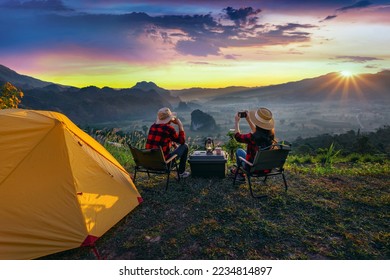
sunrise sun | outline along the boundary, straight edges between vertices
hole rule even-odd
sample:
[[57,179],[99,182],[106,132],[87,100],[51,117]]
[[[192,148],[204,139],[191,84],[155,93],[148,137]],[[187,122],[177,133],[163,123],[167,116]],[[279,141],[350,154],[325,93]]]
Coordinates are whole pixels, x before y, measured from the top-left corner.
[[353,76],[352,72],[345,70],[340,72],[341,76],[345,77],[349,77]]

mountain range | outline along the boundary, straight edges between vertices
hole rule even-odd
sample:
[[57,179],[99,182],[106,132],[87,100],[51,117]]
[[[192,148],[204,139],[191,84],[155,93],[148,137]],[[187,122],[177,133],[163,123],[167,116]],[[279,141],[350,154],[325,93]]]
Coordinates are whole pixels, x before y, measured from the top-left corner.
[[91,86],[80,88],[56,84],[39,80],[34,78],[19,74],[12,70],[4,66],[0,65],[0,85],[8,81],[23,91],[24,96],[19,107],[24,108],[44,110],[50,110],[64,113],[76,123],[84,125],[94,123],[133,119],[149,117],[162,107],[171,107],[173,103],[180,103],[180,98],[171,95],[169,91],[161,88],[151,82],[143,82],[137,83],[133,88],[120,89],[116,89],[108,87],[99,88],[95,86]]
[[251,88],[239,87],[232,87],[217,89],[208,89],[196,88],[176,91],[172,91],[172,94],[178,96],[184,101],[196,101],[211,103],[247,103],[268,101],[281,102],[313,102],[336,101],[369,102],[373,100],[379,101],[390,99],[390,70],[386,70],[373,74],[362,74],[350,77],[344,77],[339,73],[335,72],[314,78],[310,78],[294,82],[290,82],[282,84]]
[[331,73],[318,77],[276,85],[250,88],[246,87],[231,87],[216,89],[195,88],[171,91],[159,87],[153,82],[140,82],[131,88],[117,89],[106,87],[100,88],[93,86],[80,88],[52,83],[44,81],[20,74],[0,64],[0,84],[10,82],[24,92],[24,97],[19,107],[26,108],[57,111],[65,114],[78,124],[89,124],[93,123],[146,118],[154,119],[156,110],[165,106],[173,108],[184,102],[189,105],[194,104],[221,104],[260,103],[265,101],[276,102],[319,102],[330,101],[379,102],[386,105],[390,100],[390,71],[386,70],[375,74],[364,74],[352,77],[343,77],[338,73]]

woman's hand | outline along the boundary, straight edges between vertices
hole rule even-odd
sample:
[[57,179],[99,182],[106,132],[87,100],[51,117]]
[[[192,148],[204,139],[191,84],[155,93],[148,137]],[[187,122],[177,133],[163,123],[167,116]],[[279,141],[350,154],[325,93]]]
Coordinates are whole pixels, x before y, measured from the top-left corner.
[[238,123],[240,121],[240,117],[239,117],[238,113],[236,113],[235,118],[235,123]]
[[240,133],[239,125],[240,117],[239,118],[238,113],[236,113],[235,118],[235,133]]
[[169,122],[176,124],[177,124],[181,121],[177,118],[171,118],[173,119]]
[[247,110],[245,110],[246,116],[245,118],[249,124],[250,121],[249,114],[249,111]]
[[171,120],[171,122],[177,125],[178,125],[179,131],[184,131],[184,127],[181,121],[179,120],[181,119],[175,118]]

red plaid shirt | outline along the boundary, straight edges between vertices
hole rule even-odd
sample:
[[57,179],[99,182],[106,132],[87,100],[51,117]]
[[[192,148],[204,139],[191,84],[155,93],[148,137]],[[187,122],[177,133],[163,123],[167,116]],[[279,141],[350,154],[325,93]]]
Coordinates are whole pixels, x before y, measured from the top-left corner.
[[241,134],[237,132],[235,135],[235,138],[237,141],[238,142],[247,144],[246,158],[249,162],[253,162],[255,156],[259,148],[254,141],[253,136],[252,138],[252,133],[242,134]]
[[166,160],[169,156],[170,150],[172,146],[172,142],[180,143],[181,145],[185,143],[185,132],[180,130],[178,134],[175,129],[171,125],[167,124],[153,124],[150,128],[145,147],[147,149],[153,149],[158,148],[161,146]]

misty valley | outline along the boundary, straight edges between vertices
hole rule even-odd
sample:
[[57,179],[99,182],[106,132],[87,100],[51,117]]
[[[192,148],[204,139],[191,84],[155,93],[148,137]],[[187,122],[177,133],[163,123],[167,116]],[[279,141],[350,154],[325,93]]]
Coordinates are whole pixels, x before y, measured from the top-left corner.
[[[261,107],[266,107],[273,111],[275,121],[276,135],[278,139],[291,142],[300,137],[304,138],[316,136],[322,134],[340,134],[351,130],[363,132],[371,132],[390,123],[390,111],[387,104],[374,104],[354,103],[347,105],[336,102],[320,102],[286,103],[266,102],[246,103],[244,102],[240,104],[206,104],[199,105],[188,111],[182,111],[176,110],[185,127],[186,135],[201,144],[205,137],[211,136],[218,141],[225,142],[228,138],[227,134],[229,130],[234,128],[234,115],[239,111]],[[137,119],[106,122],[91,124],[90,127],[103,128],[120,128],[127,132],[135,130],[143,131],[144,126],[148,127],[156,120],[156,112],[150,112],[150,115]],[[191,130],[191,112],[196,108],[208,114],[214,118],[218,128],[215,130],[202,129],[195,131]],[[249,132],[249,127],[245,120],[240,120],[240,128],[242,132]],[[178,108],[173,107],[174,110]]]

